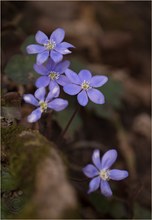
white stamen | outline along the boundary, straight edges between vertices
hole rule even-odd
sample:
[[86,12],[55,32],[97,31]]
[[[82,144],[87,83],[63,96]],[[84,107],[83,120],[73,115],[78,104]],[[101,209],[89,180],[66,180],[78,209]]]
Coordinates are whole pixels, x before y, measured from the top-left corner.
[[56,72],[52,71],[51,71],[49,75],[49,76],[52,80],[56,80],[59,79],[60,74]]
[[48,40],[48,43],[45,43],[44,46],[47,50],[51,50],[55,48],[56,44],[55,41],[51,40]]
[[84,90],[89,90],[87,89],[91,88],[89,84],[89,82],[84,80],[82,84],[81,83],[81,88]]
[[109,180],[110,179],[109,176],[109,170],[101,170],[99,173],[100,178],[103,180]]

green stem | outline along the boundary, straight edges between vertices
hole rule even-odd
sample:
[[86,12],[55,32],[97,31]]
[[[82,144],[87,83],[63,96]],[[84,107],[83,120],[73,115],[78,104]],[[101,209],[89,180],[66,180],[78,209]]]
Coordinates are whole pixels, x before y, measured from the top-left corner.
[[71,123],[78,112],[80,108],[80,106],[78,106],[75,110],[67,124],[65,128],[62,132],[60,136],[60,138],[64,137],[64,136],[68,129]]

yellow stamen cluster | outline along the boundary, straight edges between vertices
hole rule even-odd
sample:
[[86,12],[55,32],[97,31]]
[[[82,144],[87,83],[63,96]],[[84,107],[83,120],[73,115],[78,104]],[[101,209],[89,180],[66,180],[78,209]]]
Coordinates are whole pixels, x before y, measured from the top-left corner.
[[38,104],[40,104],[41,111],[44,112],[47,110],[47,103],[46,102],[42,102],[42,101]]

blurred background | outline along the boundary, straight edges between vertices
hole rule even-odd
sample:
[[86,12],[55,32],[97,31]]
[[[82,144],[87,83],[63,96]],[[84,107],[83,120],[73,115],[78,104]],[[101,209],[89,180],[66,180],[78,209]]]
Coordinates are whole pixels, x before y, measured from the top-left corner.
[[[151,118],[151,13],[151,1],[145,1],[68,1],[2,1],[2,30],[1,34],[2,58],[2,114],[1,119],[4,130],[2,141],[2,212],[5,218],[20,216],[30,218],[62,218],[95,219],[150,219],[151,207]],[[108,75],[109,81],[101,89],[106,99],[106,103],[102,106],[91,103],[85,108],[81,108],[70,127],[65,137],[61,142],[57,143],[58,138],[77,105],[76,97],[70,97],[62,92],[61,96],[69,100],[69,107],[60,113],[46,113],[40,122],[32,124],[27,123],[26,117],[32,111],[33,107],[23,102],[22,97],[23,93],[34,93],[35,89],[34,84],[35,80],[38,76],[34,71],[32,66],[35,61],[35,56],[26,54],[25,46],[35,42],[34,36],[39,29],[49,36],[58,26],[65,30],[65,40],[75,46],[71,54],[64,57],[72,62],[70,68],[78,73],[82,69],[88,69],[94,74]],[[43,177],[47,188],[44,201],[42,187],[36,188],[32,192],[27,190],[25,176],[30,176],[30,171],[25,169],[20,171],[25,178],[18,181],[16,175],[12,171],[12,162],[10,144],[7,140],[7,133],[12,134],[12,126],[27,129],[37,130],[50,141],[58,145],[54,148],[61,153],[68,173],[65,178],[71,193],[67,194],[74,211],[69,211],[68,206],[58,209],[56,204],[61,203],[67,204],[58,190],[63,188],[63,194],[67,192],[57,179],[55,183],[54,192],[58,192],[52,195],[52,189],[48,188],[46,182],[51,181],[49,175]],[[119,182],[110,181],[114,196],[110,199],[105,198],[97,191],[87,196],[88,184],[89,180],[86,180],[81,170],[86,164],[91,162],[92,151],[98,147],[101,151],[101,155],[108,150],[115,148],[118,152],[118,157],[115,168],[128,170],[130,175],[127,179]],[[25,214],[30,212],[26,203],[33,204],[39,199],[42,214],[35,209],[35,215]],[[39,180],[33,178],[27,184],[32,185],[34,180],[36,187]],[[48,173],[61,170],[57,165]],[[55,204],[53,195],[57,195],[58,202]],[[11,142],[12,147],[17,143],[17,139]],[[66,216],[61,212],[67,209]],[[30,153],[30,159],[34,158]],[[55,210],[55,214],[51,210]]]

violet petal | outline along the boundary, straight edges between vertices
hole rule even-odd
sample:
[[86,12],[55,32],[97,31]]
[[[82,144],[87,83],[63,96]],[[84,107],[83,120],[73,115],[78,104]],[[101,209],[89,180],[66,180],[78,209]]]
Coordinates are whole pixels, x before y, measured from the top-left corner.
[[34,94],[37,99],[41,101],[44,101],[45,93],[46,95],[46,89],[44,87],[40,87],[42,88],[37,89]]
[[40,65],[42,64],[48,59],[49,55],[49,51],[47,50],[46,50],[43,52],[38,54],[36,60],[37,64]]
[[89,164],[85,166],[82,170],[85,175],[90,178],[92,178],[100,174],[99,173],[99,172],[95,166],[91,164]]
[[40,104],[38,102],[32,94],[25,94],[23,97],[24,101],[27,103],[31,104],[35,106],[38,106]]
[[48,40],[48,39],[47,35],[42,32],[43,31],[38,31],[35,36],[35,40],[39,43],[41,44],[45,44]]
[[100,186],[101,192],[104,196],[109,197],[113,196],[112,195],[112,191],[108,182],[103,180],[101,180]]
[[98,90],[96,89],[90,88],[92,89],[88,89],[87,92],[88,96],[92,102],[96,103],[97,104],[103,104],[105,101],[104,95]]
[[26,47],[26,49],[27,53],[30,54],[35,54],[44,52],[45,50],[44,46],[36,45],[37,44],[32,44]]
[[53,31],[50,37],[50,41],[51,40],[55,41],[56,44],[61,43],[63,40],[65,36],[65,31],[61,28],[57,28],[57,29]]
[[117,151],[113,149],[112,150],[108,150],[103,156],[101,161],[101,165],[102,169],[109,169],[116,160],[117,158]]
[[101,180],[99,176],[97,177],[96,177],[91,180],[89,184],[89,188],[88,193],[90,193],[98,189],[100,185]]
[[105,84],[108,80],[108,77],[104,76],[93,76],[91,80],[90,81],[90,86],[95,87],[95,88],[100,87]]
[[124,170],[113,169],[109,171],[109,175],[110,179],[119,181],[120,180],[121,180],[128,177],[128,171]]
[[41,117],[41,115],[42,113],[40,108],[38,108],[33,111],[32,112],[27,118],[27,120],[29,123],[33,123],[40,119]]
[[81,87],[77,85],[73,84],[68,84],[63,87],[64,92],[70,95],[74,95],[78,94],[81,90]]
[[65,109],[68,105],[68,101],[60,98],[57,98],[52,101],[48,103],[48,107],[56,111],[61,111]]
[[78,94],[77,99],[78,101],[81,106],[86,106],[88,102],[88,97],[86,91],[83,90]]

